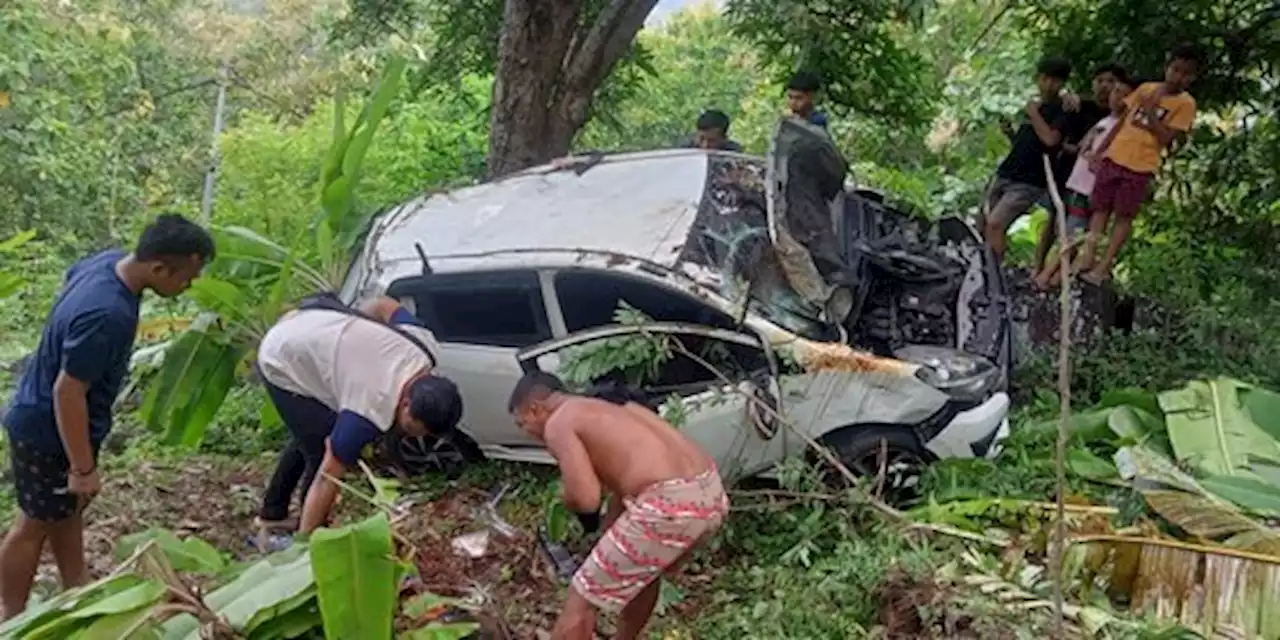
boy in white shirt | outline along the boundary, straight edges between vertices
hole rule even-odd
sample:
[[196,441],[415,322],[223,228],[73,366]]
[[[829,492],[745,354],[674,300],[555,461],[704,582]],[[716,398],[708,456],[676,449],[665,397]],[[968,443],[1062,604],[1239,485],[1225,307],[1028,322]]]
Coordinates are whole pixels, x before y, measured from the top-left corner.
[[[1067,208],[1067,237],[1063,245],[1070,255],[1074,258],[1075,249],[1085,237],[1090,225],[1091,209],[1089,199],[1096,177],[1091,166],[1097,152],[1111,131],[1120,121],[1125,111],[1125,100],[1134,87],[1132,81],[1126,77],[1117,75],[1109,100],[1111,114],[1102,119],[1088,132],[1079,145],[1081,152],[1066,183],[1067,191],[1064,195],[1064,203]],[[1045,289],[1058,282],[1059,258],[1052,252],[1041,270],[1035,277],[1035,283],[1038,288]],[[1056,224],[1056,216],[1052,216],[1048,224]]]

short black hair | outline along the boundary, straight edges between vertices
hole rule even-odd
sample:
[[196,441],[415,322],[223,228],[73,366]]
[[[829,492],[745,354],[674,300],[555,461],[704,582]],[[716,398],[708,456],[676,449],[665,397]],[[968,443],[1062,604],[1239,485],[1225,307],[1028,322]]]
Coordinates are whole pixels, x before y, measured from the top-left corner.
[[702,113],[697,120],[697,129],[701,131],[710,130],[719,130],[727,134],[731,122],[729,116],[720,110],[711,109]]
[[787,90],[792,90],[810,93],[814,93],[820,90],[822,85],[821,78],[815,72],[802,70],[797,72],[792,76],[787,85]]
[[138,240],[134,253],[136,259],[143,262],[158,261],[175,258],[184,258],[195,255],[207,262],[213,259],[216,253],[214,241],[206,229],[178,214],[167,213],[160,215],[145,228]]
[[1127,72],[1123,66],[1114,62],[1099,65],[1095,70],[1092,76],[1094,78],[1101,75],[1109,73],[1118,80],[1123,79],[1127,80]]
[[508,412],[513,413],[533,395],[548,395],[552,393],[563,392],[567,389],[559,378],[552,374],[540,371],[534,371],[525,374],[516,384],[513,390],[508,403]]
[[419,378],[412,383],[409,390],[409,409],[411,417],[424,423],[433,435],[443,436],[453,432],[460,421],[463,411],[463,402],[456,384],[448,378],[430,375]]
[[1198,45],[1191,43],[1183,43],[1176,46],[1170,51],[1169,60],[1171,62],[1175,60],[1184,60],[1194,63],[1198,69],[1205,63],[1205,53]]
[[1037,74],[1043,75],[1065,81],[1069,78],[1072,70],[1072,66],[1070,62],[1063,58],[1057,57],[1045,57],[1037,64]]

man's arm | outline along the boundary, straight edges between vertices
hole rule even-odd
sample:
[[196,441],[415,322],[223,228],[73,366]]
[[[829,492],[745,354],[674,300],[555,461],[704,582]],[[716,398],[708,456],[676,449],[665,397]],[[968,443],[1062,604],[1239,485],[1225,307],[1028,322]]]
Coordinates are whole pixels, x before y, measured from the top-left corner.
[[1181,106],[1172,114],[1168,124],[1156,117],[1155,108],[1146,108],[1147,122],[1139,125],[1156,136],[1162,148],[1166,149],[1184,140],[1194,121],[1195,110],[1193,106]]
[[548,450],[557,460],[561,472],[564,489],[564,503],[572,510],[578,513],[599,512],[602,500],[602,486],[584,446],[574,431],[561,424],[557,429],[556,420],[565,420],[562,414],[548,422],[546,430],[546,443]]
[[328,521],[339,491],[338,485],[325,476],[341,479],[349,468],[356,465],[365,446],[377,439],[382,434],[373,423],[354,412],[345,410],[340,412],[330,436],[325,443],[325,453],[319,471],[307,493],[299,526],[299,533],[309,533]]
[[1058,128],[1060,124],[1057,120],[1052,125],[1044,119],[1040,112],[1038,103],[1033,101],[1028,103],[1026,110],[1027,117],[1041,143],[1047,147],[1056,147],[1061,141],[1062,137]]
[[60,371],[55,380],[53,388],[55,420],[73,474],[84,475],[93,471],[95,464],[90,436],[87,394],[90,387],[102,378],[117,357],[122,331],[109,316],[99,313],[90,313],[73,319],[62,345],[63,355]]
[[360,310],[364,313],[384,323],[390,324],[397,310],[401,309],[401,306],[397,300],[386,296],[380,296],[366,301],[360,305]]
[[58,429],[69,463],[69,472],[78,475],[85,475],[94,470],[95,464],[90,438],[87,401],[87,394],[90,384],[71,375],[65,369],[59,372],[53,388],[55,417]]

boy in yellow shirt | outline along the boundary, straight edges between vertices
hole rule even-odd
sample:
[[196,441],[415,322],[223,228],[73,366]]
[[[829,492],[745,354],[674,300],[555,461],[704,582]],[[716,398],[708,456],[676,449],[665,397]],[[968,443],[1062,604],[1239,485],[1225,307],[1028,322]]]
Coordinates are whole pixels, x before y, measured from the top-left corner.
[[[1193,45],[1180,45],[1171,52],[1165,68],[1164,81],[1143,83],[1125,99],[1125,114],[1096,152],[1095,183],[1090,198],[1092,212],[1089,232],[1079,266],[1088,270],[1081,278],[1097,284],[1108,278],[1117,255],[1128,239],[1134,219],[1148,196],[1150,184],[1160,164],[1162,152],[1184,137],[1192,126],[1196,113],[1196,101],[1187,91],[1196,78],[1203,61],[1203,55]],[[1094,257],[1100,237],[1113,213],[1116,219],[1104,259],[1094,264]]]

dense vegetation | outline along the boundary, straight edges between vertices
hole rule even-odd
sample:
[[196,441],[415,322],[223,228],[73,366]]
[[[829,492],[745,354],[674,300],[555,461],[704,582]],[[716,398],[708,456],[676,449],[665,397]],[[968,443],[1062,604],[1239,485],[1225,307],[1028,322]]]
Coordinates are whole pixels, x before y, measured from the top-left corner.
[[[799,63],[821,69],[831,83],[832,134],[851,161],[857,181],[883,189],[920,215],[971,214],[986,179],[1008,147],[996,119],[1019,109],[1029,94],[1035,60],[1044,53],[1066,55],[1077,65],[1072,88],[1087,93],[1089,68],[1114,57],[1143,75],[1158,75],[1163,52],[1179,40],[1202,41],[1214,54],[1209,73],[1193,89],[1203,113],[1190,145],[1162,171],[1156,202],[1143,215],[1117,271],[1117,289],[1140,300],[1133,330],[1102,335],[1076,348],[1072,387],[1076,406],[1118,405],[1116,390],[1138,388],[1151,394],[1219,375],[1280,389],[1280,263],[1273,255],[1280,238],[1280,94],[1280,10],[1262,0],[1148,2],[1123,0],[1009,3],[993,1],[783,3],[731,0],[722,15],[707,7],[692,8],[639,35],[591,97],[590,116],[572,135],[573,149],[644,149],[670,146],[688,134],[700,109],[718,107],[733,116],[731,136],[760,153],[780,107],[781,79]],[[493,88],[503,4],[278,0],[233,2],[102,0],[84,3],[14,0],[0,10],[0,360],[0,388],[7,394],[13,363],[31,349],[66,265],[87,252],[129,240],[157,212],[175,210],[199,219],[205,173],[216,160],[218,170],[210,223],[244,228],[325,262],[315,241],[325,162],[332,148],[335,107],[352,123],[394,58],[409,62],[368,152],[351,215],[359,218],[413,197],[482,179],[490,168]],[[704,613],[670,623],[699,637],[786,636],[786,629],[810,629],[806,637],[847,637],[886,622],[886,610],[928,608],[916,626],[968,623],[968,631],[1046,626],[1045,618],[1019,619],[982,597],[920,595],[920,576],[939,570],[1012,579],[1007,566],[973,566],[952,540],[903,535],[864,506],[807,497],[762,505],[734,521],[701,582],[663,599]],[[998,464],[940,465],[927,478],[926,520],[976,531],[997,526],[1037,531],[1043,520],[1009,505],[973,505],[975,499],[1047,500],[1052,492],[1052,433],[1036,425],[1056,414],[1055,353],[1035,352],[1018,365],[1019,430]],[[160,447],[135,411],[138,393],[126,400],[110,470],[145,483],[169,483],[195,465],[249,467],[252,485],[281,436],[278,424],[262,418],[263,393],[234,376],[227,399],[193,450]],[[1114,470],[1089,465],[1127,445],[1086,429],[1076,459],[1073,493],[1114,507],[1126,525],[1149,513],[1139,494],[1085,480]],[[196,299],[148,303],[142,344],[167,339],[198,311]],[[109,503],[138,513],[125,533],[183,520],[140,498]],[[1046,215],[1040,211],[1012,237],[1014,270],[1026,265]],[[225,128],[212,154],[210,132],[220,82],[226,86]],[[543,475],[527,477],[536,504],[552,489]],[[231,553],[240,531],[205,535]],[[182,483],[188,501],[224,489]],[[786,485],[813,494],[805,470],[796,470]],[[1026,602],[1045,597],[1042,582],[1020,584]],[[204,553],[200,571],[217,574],[226,561]],[[252,507],[241,501],[226,507],[242,523]],[[481,485],[496,475],[482,468],[462,483]]]

